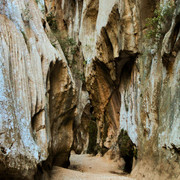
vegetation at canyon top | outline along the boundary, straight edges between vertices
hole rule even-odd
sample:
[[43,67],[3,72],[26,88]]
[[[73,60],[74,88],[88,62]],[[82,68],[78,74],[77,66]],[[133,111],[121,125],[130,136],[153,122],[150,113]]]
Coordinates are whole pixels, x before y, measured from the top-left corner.
[[39,0],[35,0],[37,4],[41,1]]
[[158,5],[154,12],[154,16],[151,18],[147,18],[146,22],[147,20],[146,26],[148,29],[146,33],[146,38],[149,39],[156,39],[154,40],[159,41],[163,35],[163,26],[168,22],[172,19],[173,13],[175,9],[175,5],[170,1],[165,5],[167,6],[163,6],[161,3],[159,6]]
[[61,46],[63,52],[65,56],[67,61],[70,68],[72,67],[73,72],[77,79],[78,79],[84,82],[85,80],[84,73],[79,70],[79,69],[74,66],[75,64],[76,66],[77,62],[74,57],[78,50],[78,46],[75,40],[71,37],[67,36],[63,36],[59,30],[58,28],[57,21],[55,16],[52,12],[48,14],[46,18],[49,25],[50,26],[54,36],[56,37],[57,41],[51,42],[54,47],[56,47],[56,43],[58,40],[58,42]]
[[[53,32],[53,33],[57,39],[60,44],[65,56],[67,59],[68,61],[69,59],[69,51],[73,56],[76,53],[77,47],[76,41],[72,38],[68,36],[69,37],[62,37],[62,35],[58,28],[56,19],[52,12],[48,14],[46,18],[47,18],[47,21]],[[56,46],[56,44],[52,43],[53,46]]]

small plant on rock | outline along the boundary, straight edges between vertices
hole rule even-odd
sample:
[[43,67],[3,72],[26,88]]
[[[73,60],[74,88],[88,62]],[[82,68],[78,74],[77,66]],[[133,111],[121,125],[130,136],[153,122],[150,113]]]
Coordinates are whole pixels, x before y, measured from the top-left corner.
[[49,25],[50,26],[52,31],[56,32],[58,30],[57,23],[55,16],[55,14],[54,16],[52,12],[51,12],[47,15],[46,19],[47,17],[47,21]]
[[157,7],[154,12],[154,17],[150,18],[147,18],[146,22],[147,20],[146,26],[148,29],[146,33],[146,38],[149,39],[156,39],[154,40],[159,41],[163,34],[162,30],[163,26],[163,24],[166,24],[172,17],[175,7],[171,2],[169,2],[165,5],[167,6],[163,6],[162,4]]
[[49,25],[52,31],[53,35],[55,38],[56,39],[51,41],[52,46],[56,48],[56,45],[59,43],[63,52],[65,56],[69,66],[71,69],[73,73],[75,78],[82,81],[83,83],[85,80],[85,76],[83,71],[78,68],[76,58],[76,54],[78,50],[78,46],[75,40],[71,37],[64,35],[59,31],[56,18],[54,14],[52,12],[48,14],[46,18]]
[[38,4],[40,1],[41,0],[36,0],[34,1]]

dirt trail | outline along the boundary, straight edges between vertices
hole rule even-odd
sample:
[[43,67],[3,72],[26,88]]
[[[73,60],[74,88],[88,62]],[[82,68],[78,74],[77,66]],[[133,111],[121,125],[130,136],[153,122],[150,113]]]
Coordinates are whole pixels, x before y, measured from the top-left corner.
[[122,171],[118,169],[118,165],[114,162],[106,159],[102,157],[94,157],[90,155],[78,155],[72,154],[70,159],[71,163],[71,166],[67,169],[58,167],[54,167],[52,171],[51,178],[51,180],[132,180],[134,179],[127,177],[129,176],[124,175]]

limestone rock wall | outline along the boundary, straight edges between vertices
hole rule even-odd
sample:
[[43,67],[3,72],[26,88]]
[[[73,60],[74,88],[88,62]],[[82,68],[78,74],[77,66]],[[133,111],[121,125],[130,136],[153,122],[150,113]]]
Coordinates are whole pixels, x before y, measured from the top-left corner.
[[[179,150],[180,146],[179,135],[180,126],[179,125],[180,114],[179,109],[179,48],[179,0],[172,1],[175,7],[170,20],[167,19],[163,26],[159,40],[147,39],[145,35],[149,29],[146,26],[147,18],[154,17],[154,11],[159,4],[165,9],[168,5],[168,1],[164,1],[136,0],[132,1],[116,0],[107,1],[103,0],[56,1],[51,2],[46,0],[46,4],[48,11],[54,12],[58,23],[58,27],[63,29],[65,33],[74,38],[81,48],[83,58],[81,59],[85,62],[84,69],[86,84],[86,88],[89,94],[90,102],[93,109],[91,113],[96,120],[98,130],[97,139],[97,145],[100,149],[104,148],[113,154],[118,155],[118,142],[117,140],[121,130],[126,130],[137,152],[137,165],[133,173],[137,177],[136,169],[144,166],[143,162],[149,162],[153,172],[156,167],[157,176],[160,180],[159,174],[163,173],[167,174],[161,178],[172,178],[176,179],[178,174]],[[58,6],[53,9],[53,3]],[[166,168],[163,164],[168,164],[167,160],[169,163]],[[152,178],[143,176],[140,178]],[[165,171],[169,168],[169,172]]]
[[[10,177],[15,177],[18,179],[32,179],[37,170],[37,164],[40,168],[42,164],[48,157],[48,163],[51,165],[56,156],[61,156],[61,164],[68,162],[69,153],[73,140],[73,130],[74,108],[76,99],[75,94],[75,85],[69,68],[62,52],[60,46],[55,49],[51,43],[54,40],[50,29],[45,17],[39,9],[38,6],[34,0],[14,0],[10,1],[2,0],[0,3],[0,89],[0,176],[3,178]],[[51,37],[49,41],[48,37]]]
[[[112,158],[119,159],[119,156],[123,157],[126,163],[125,168],[129,173],[133,167],[132,176],[141,179],[179,179],[179,153],[180,143],[179,134],[180,128],[179,121],[180,117],[179,106],[179,83],[180,71],[179,32],[180,0],[171,0],[175,7],[165,22],[161,22],[162,28],[158,37],[147,39],[145,35],[149,32],[146,24],[147,18],[153,17],[157,5],[161,4],[165,10],[168,5],[168,1],[142,0],[75,0],[44,0],[38,1],[38,5],[34,0],[0,0],[0,7],[0,86],[0,142],[1,170],[0,174],[8,177],[27,178],[32,179],[38,167],[40,172],[53,165],[68,166],[69,151],[73,148],[77,153],[86,152],[91,149],[96,153],[106,154]],[[50,23],[46,23],[48,18]]]

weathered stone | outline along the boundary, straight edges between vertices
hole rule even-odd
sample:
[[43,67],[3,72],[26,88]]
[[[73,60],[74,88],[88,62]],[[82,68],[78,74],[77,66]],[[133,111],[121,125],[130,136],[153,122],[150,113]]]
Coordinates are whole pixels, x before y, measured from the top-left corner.
[[[93,1],[77,1],[73,5],[65,1],[60,1],[58,8],[55,12],[61,12],[60,27],[66,24],[65,33],[73,37],[80,42],[82,53],[86,63],[85,68],[86,86],[93,109],[93,115],[96,119],[98,129],[97,138],[97,143],[101,148],[106,147],[111,150],[106,154],[114,154],[113,147],[117,147],[117,138],[121,129],[126,130],[131,141],[137,146],[138,152],[139,167],[142,168],[140,159],[158,164],[153,167],[160,167],[161,161],[165,162],[167,158],[171,165],[176,167],[175,169],[170,172],[177,174],[177,163],[170,157],[174,148],[178,149],[180,144],[178,133],[180,127],[178,122],[179,116],[179,44],[179,1],[176,1],[176,9],[173,16],[172,22],[168,21],[164,22],[161,37],[161,42],[153,42],[153,38],[149,40],[143,35],[148,31],[146,26],[147,18],[154,17],[154,11],[159,3],[162,3],[164,7],[168,6],[168,1],[151,1],[147,0],[127,1],[116,1],[118,0],[108,1],[101,0]],[[178,153],[175,153],[175,159],[179,157]],[[162,169],[161,174],[165,173],[165,169]],[[166,150],[163,149],[165,143]],[[132,174],[136,174],[134,170]]]
[[[107,154],[115,158],[120,155],[126,159],[122,152],[122,146],[118,146],[118,136],[120,137],[119,141],[123,142],[123,137],[119,135],[122,129],[128,134],[128,142],[137,146],[138,151],[137,158],[137,164],[132,172],[132,176],[142,179],[179,179],[179,151],[180,145],[179,132],[180,128],[179,123],[180,114],[179,101],[180,95],[179,82],[180,72],[179,32],[180,0],[172,1],[175,5],[174,13],[167,18],[173,17],[172,21],[160,22],[164,25],[159,36],[159,41],[154,37],[147,39],[145,35],[149,30],[146,26],[147,18],[154,17],[154,11],[160,2],[164,8],[168,6],[168,1],[134,0],[115,0],[107,1],[103,0],[53,1],[45,0],[46,15],[52,14],[60,38],[73,38],[76,43],[77,52],[71,53],[71,47],[66,48],[67,54],[63,53],[56,38],[58,34],[52,33],[44,17],[33,0],[25,1],[0,1],[0,13],[1,23],[0,27],[1,37],[0,41],[2,45],[0,49],[1,61],[1,90],[1,130],[0,134],[2,163],[6,164],[7,173],[16,173],[26,176],[35,172],[37,165],[46,160],[45,166],[54,165],[67,166],[74,134],[73,148],[77,153],[86,152],[89,144],[93,150],[103,154],[108,150]],[[88,122],[93,122],[97,127],[97,133],[94,140],[88,130]],[[131,147],[125,145],[127,150],[132,151]],[[151,173],[151,178],[148,174],[148,168]]]
[[41,166],[42,161],[46,161],[47,157],[61,157],[58,164],[62,164],[68,161],[69,153],[73,139],[73,130],[74,108],[76,99],[75,94],[74,82],[72,78],[71,73],[60,48],[55,49],[46,35],[51,33],[50,29],[43,15],[38,8],[36,2],[32,0],[26,1],[14,0],[16,1],[0,1],[0,54],[0,143],[0,176],[3,178],[32,179],[37,170],[37,165]]

